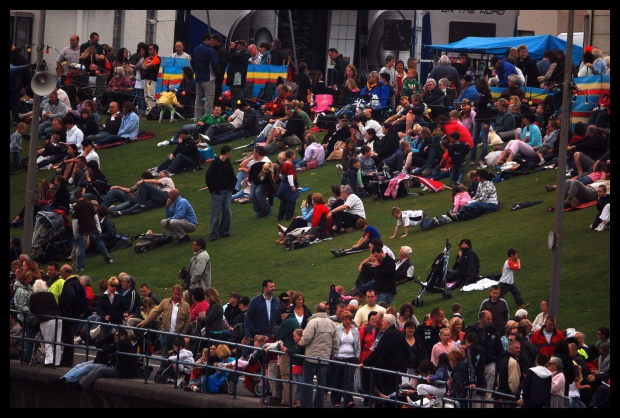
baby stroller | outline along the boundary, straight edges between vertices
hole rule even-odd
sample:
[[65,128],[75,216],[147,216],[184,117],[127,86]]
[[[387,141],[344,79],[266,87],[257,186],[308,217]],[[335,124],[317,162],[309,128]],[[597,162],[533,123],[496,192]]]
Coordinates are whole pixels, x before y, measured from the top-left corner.
[[182,378],[179,378],[179,382],[176,382],[176,376],[177,374],[175,370],[173,361],[167,360],[165,365],[161,367],[156,374],[154,378],[155,383],[161,384],[170,383],[178,383],[178,388],[183,388],[188,385],[189,380],[189,376],[186,371],[191,371],[191,369],[181,364],[178,365],[179,368],[183,368]]
[[70,242],[70,237],[67,231],[65,217],[61,213],[54,211],[39,211],[36,216],[36,220],[32,237],[32,258],[39,263],[46,263],[50,261],[65,259],[71,252],[72,246]]
[[446,278],[449,259],[449,252],[451,245],[447,239],[446,241],[445,248],[436,258],[432,265],[426,282],[421,282],[414,279],[414,282],[419,284],[421,288],[416,298],[411,302],[415,307],[419,307],[423,306],[422,295],[426,292],[435,293],[439,293],[443,292],[443,299],[450,299],[452,296],[447,287],[446,282]]
[[[254,376],[244,375],[244,387],[250,392],[257,396],[264,398],[268,395],[268,385],[266,380],[258,376]],[[248,363],[238,369],[244,372],[262,376],[263,366],[261,357],[265,355],[262,351],[256,350],[249,356]],[[229,372],[227,376],[227,391],[229,395],[233,395],[239,376],[234,374],[233,372]]]

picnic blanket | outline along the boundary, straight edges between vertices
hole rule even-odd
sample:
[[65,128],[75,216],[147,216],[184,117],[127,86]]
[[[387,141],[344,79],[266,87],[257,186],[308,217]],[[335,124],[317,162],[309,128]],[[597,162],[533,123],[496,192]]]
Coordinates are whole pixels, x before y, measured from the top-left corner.
[[[149,132],[140,131],[135,139],[130,141],[129,142],[134,142],[143,140],[155,137],[155,133],[151,131]],[[126,141],[117,141],[115,142],[96,146],[96,149],[110,148],[126,144],[129,143]]]
[[483,290],[491,287],[491,286],[499,284],[499,281],[486,278],[484,278],[472,284],[471,284],[463,286],[461,290],[464,291]]
[[[597,205],[595,204],[598,202],[596,201],[597,200],[583,203],[573,203],[571,207],[565,208],[564,207],[564,212],[573,211],[582,209]],[[550,206],[548,209],[549,212],[553,212],[555,211],[555,207]]]

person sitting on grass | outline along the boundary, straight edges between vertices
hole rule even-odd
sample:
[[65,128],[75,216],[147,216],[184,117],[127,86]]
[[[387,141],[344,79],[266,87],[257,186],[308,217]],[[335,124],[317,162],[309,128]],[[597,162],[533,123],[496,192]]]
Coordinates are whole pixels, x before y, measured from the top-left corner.
[[174,174],[195,168],[200,167],[200,154],[196,144],[189,131],[185,129],[180,129],[179,134],[178,143],[176,149],[170,154],[166,158],[157,168],[156,170],[157,174],[163,170],[168,170],[168,172]]
[[368,223],[366,219],[358,219],[356,222],[356,229],[361,229],[363,232],[362,236],[357,243],[352,246],[348,249],[341,249],[337,250],[333,249],[330,250],[335,257],[339,257],[351,254],[362,252],[369,248],[369,244],[371,240],[377,238],[381,238],[379,231],[373,226]]
[[280,238],[275,242],[278,244],[283,244],[287,234],[298,228],[304,228],[309,229],[311,225],[311,221],[313,217],[314,210],[313,205],[313,195],[312,193],[308,195],[307,199],[303,200],[301,204],[301,216],[294,217],[291,222],[288,228],[284,228],[283,226],[279,224],[277,225]]
[[478,216],[480,214],[498,210],[499,206],[497,195],[497,191],[492,180],[494,176],[484,169],[476,169],[476,175],[478,182],[476,193],[466,206],[461,207],[456,217],[452,217],[452,220],[463,220]]

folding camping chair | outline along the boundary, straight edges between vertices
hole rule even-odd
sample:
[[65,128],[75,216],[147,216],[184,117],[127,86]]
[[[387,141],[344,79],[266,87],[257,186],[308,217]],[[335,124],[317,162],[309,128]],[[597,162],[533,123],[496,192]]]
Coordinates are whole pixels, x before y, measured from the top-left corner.
[[273,82],[266,82],[265,85],[259,94],[258,99],[261,103],[272,102],[275,98],[277,87],[277,83]]
[[252,81],[246,81],[246,83],[241,93],[241,98],[249,99],[253,99],[253,94],[254,82]]
[[103,112],[104,110],[101,104],[101,99],[107,88],[107,76],[104,74],[100,74],[95,77],[95,83],[94,87],[90,87],[89,93],[93,98],[97,105],[98,111]]

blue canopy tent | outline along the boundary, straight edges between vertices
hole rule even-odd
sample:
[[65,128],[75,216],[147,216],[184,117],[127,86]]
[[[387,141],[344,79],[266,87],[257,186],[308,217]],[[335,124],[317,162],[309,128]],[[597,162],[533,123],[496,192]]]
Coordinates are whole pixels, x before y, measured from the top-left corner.
[[[459,52],[489,54],[502,58],[506,56],[509,48],[525,44],[528,48],[529,55],[532,59],[539,60],[543,58],[544,51],[549,49],[553,50],[560,49],[566,52],[566,41],[551,35],[540,35],[536,36],[508,37],[499,37],[495,38],[487,37],[468,37],[456,42],[448,44],[429,45],[423,46],[431,51],[438,51]],[[573,43],[573,51],[572,55],[573,63],[578,67],[582,59],[583,49],[579,46]]]

